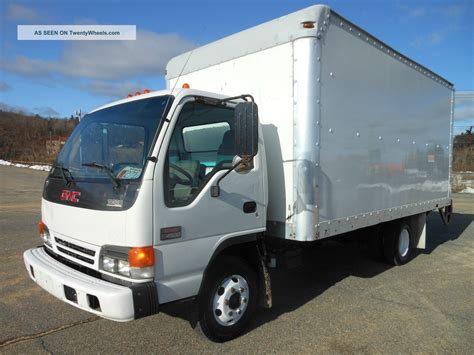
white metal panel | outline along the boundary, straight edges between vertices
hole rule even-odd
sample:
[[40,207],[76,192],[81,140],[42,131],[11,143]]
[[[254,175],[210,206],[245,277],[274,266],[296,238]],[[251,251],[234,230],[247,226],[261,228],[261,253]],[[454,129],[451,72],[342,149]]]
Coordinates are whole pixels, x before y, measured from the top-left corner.
[[[183,83],[188,83],[193,88],[232,96],[243,94],[251,94],[259,106],[259,117],[265,142],[269,184],[268,221],[285,222],[293,202],[293,67],[292,43],[287,43],[282,45],[232,60],[181,76],[176,87],[181,87]],[[168,85],[171,89],[175,84],[175,80],[171,80]]]
[[[306,37],[323,38],[329,22],[339,23],[350,31],[357,34],[362,38],[366,39],[368,43],[375,43],[382,46],[403,62],[418,67],[423,74],[448,87],[454,87],[451,83],[432,71],[402,54],[341,16],[324,5],[313,5],[303,9],[226,37],[177,56],[170,60],[166,69],[166,76],[167,80],[175,78],[181,74],[185,74],[199,70],[253,53]],[[311,23],[315,26],[303,27],[303,22]]]
[[[156,264],[155,269],[155,278],[161,303],[169,302],[182,298],[196,295],[200,286],[204,270],[208,264],[214,250],[221,242],[227,238],[264,232],[266,220],[266,183],[265,179],[266,165],[265,153],[263,143],[263,139],[259,139],[258,152],[253,161],[254,165],[253,169],[245,173],[231,172],[220,182],[220,196],[212,197],[210,191],[212,186],[225,174],[225,170],[218,171],[206,182],[193,201],[187,205],[178,207],[168,207],[165,202],[163,180],[166,158],[169,143],[179,116],[179,111],[183,105],[178,104],[164,138],[157,160],[154,179],[153,207],[155,211],[154,220],[154,233]],[[161,240],[161,229],[180,225],[181,229],[180,239]],[[243,204],[247,201],[254,201],[258,207],[254,213],[244,213]],[[181,97],[183,102],[193,100],[192,96],[197,93],[189,90],[190,97]],[[213,98],[216,96],[200,92],[202,94]],[[191,251],[183,254],[183,250]]]
[[[321,100],[321,172],[320,181],[326,184],[319,197],[327,202],[320,206],[320,222],[347,220],[349,224],[360,225],[349,221],[354,216],[370,219],[370,212],[379,211],[389,213],[403,206],[410,208],[431,201],[426,206],[434,207],[449,198],[449,161],[451,90],[447,85],[412,65],[380,44],[373,43],[369,37],[359,36],[350,26],[331,22],[323,40],[321,70],[322,95]],[[330,230],[334,235],[334,223]]]
[[152,194],[153,182],[149,180],[143,180],[135,204],[130,209],[123,211],[101,211],[64,205],[47,201],[43,197],[41,210],[42,216],[42,220],[54,234],[60,234],[63,236],[94,245],[101,246],[106,244],[122,246],[143,246],[152,245],[153,226],[152,219]]
[[[314,5],[301,10],[251,28],[235,34],[180,55],[170,60],[166,69],[168,80],[178,77],[180,73],[185,74],[197,71],[208,67],[214,65],[222,63],[257,52],[263,51],[269,48],[290,42],[302,37],[317,37],[321,32],[321,28],[325,27],[330,11],[329,7],[322,5]],[[303,28],[302,23],[307,21],[315,23],[314,27],[308,28]]]
[[98,246],[106,244],[122,245],[126,245],[126,238],[125,233],[126,227],[126,211],[101,211],[70,206],[49,202],[43,198],[41,210],[42,220],[54,234],[58,234],[87,243]]
[[[71,268],[52,258],[41,248],[33,248],[24,252],[24,262],[29,275],[37,284],[52,295],[65,302],[81,309],[115,321],[128,321],[133,320],[135,315],[134,308],[133,296],[130,288],[102,280]],[[64,284],[75,289],[77,297],[77,303],[69,300],[65,297],[64,288]],[[89,304],[87,294],[96,296],[100,303],[100,311],[93,309]],[[30,270],[34,269],[34,276]]]
[[320,62],[317,58],[320,52],[320,41],[314,37],[300,38],[294,42],[294,125],[295,137],[294,144],[295,148],[294,155],[294,196],[295,202],[293,208],[294,234],[290,237],[300,241],[309,241],[314,240],[316,235],[315,231],[318,220],[318,189],[317,178],[319,166],[319,155],[320,85],[318,79],[320,75]]
[[[342,17],[326,8],[320,8],[320,13],[315,18],[315,30],[294,32],[293,22],[297,17],[288,16],[223,39],[173,59],[168,67],[168,89],[187,82],[200,88],[229,95],[251,93],[259,104],[267,153],[269,185],[269,204],[267,229],[287,238],[302,240],[311,240],[306,230],[301,238],[295,235],[295,208],[298,198],[296,161],[301,150],[312,151],[303,147],[295,148],[303,132],[318,140],[315,155],[321,148],[316,182],[310,185],[316,193],[312,206],[315,215],[312,221],[317,223],[314,237],[325,237],[377,223],[418,213],[449,204],[449,164],[451,152],[449,116],[446,122],[447,103],[451,95],[452,84],[425,67],[411,60]],[[306,37],[323,44],[323,50],[313,59],[315,67],[320,57],[323,64],[320,75],[312,78],[320,83],[321,100],[298,107],[298,79],[285,71],[305,72],[303,66],[285,66],[279,48],[290,47]],[[318,121],[314,114],[305,115],[310,120],[298,128],[297,115],[300,110],[322,114]],[[312,76],[320,70],[310,65],[305,70]],[[306,132],[313,122],[319,122],[314,131]],[[294,134],[286,119],[290,117],[295,126]],[[185,74],[178,83],[174,80],[181,72]],[[425,158],[425,166],[420,166],[419,160]],[[295,113],[290,114],[292,104]]]

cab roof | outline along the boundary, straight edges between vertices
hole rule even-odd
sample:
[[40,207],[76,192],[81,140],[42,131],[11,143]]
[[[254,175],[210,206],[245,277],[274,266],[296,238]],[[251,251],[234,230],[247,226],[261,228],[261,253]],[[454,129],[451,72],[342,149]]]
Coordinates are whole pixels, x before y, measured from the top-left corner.
[[228,96],[223,95],[200,90],[189,88],[190,89],[178,88],[180,89],[152,91],[148,93],[137,95],[114,101],[96,108],[88,113],[92,113],[111,107],[132,102],[149,98],[153,97],[169,95],[173,96],[175,98],[175,102],[179,102],[183,97],[188,96],[199,96],[222,99],[220,98],[225,98]]

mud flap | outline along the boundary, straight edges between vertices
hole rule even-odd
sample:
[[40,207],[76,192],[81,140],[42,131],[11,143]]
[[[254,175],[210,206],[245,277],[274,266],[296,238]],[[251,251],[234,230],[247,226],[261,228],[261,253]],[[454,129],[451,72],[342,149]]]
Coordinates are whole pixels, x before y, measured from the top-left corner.
[[443,208],[439,208],[439,213],[442,220],[445,225],[449,225],[452,217],[453,205],[451,200],[451,204]]
[[416,248],[419,249],[425,249],[426,247],[426,214],[423,214],[419,215],[419,223],[418,225],[421,230],[419,235],[418,237],[418,241],[416,245]]
[[426,249],[426,219],[427,213],[422,213],[405,218],[409,223],[411,230],[412,234],[412,238],[411,247],[418,249]]
[[272,298],[271,281],[270,276],[266,262],[266,250],[265,246],[262,241],[259,248],[259,245],[256,246],[259,259],[259,288],[263,297],[260,297],[259,304],[264,308],[270,309],[272,306]]

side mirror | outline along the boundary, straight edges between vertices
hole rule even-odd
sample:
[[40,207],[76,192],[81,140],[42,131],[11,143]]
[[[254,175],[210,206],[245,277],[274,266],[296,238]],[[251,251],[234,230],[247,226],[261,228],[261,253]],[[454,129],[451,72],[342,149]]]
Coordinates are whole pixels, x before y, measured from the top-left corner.
[[239,102],[234,109],[235,131],[235,144],[236,154],[245,162],[251,161],[258,151],[258,106],[253,102]]
[[235,152],[241,159],[236,164],[217,180],[216,185],[212,186],[210,190],[212,197],[220,197],[220,183],[228,174],[236,169],[240,166],[244,166],[247,170],[249,166],[252,166],[252,160],[256,155],[258,151],[258,106],[253,102],[241,102],[236,105],[234,111],[235,133]]

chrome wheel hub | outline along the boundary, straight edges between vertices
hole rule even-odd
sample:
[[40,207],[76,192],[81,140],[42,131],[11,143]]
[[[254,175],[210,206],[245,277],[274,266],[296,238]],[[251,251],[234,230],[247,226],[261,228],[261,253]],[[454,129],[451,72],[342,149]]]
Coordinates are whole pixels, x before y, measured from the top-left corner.
[[398,241],[398,249],[400,256],[404,257],[408,254],[409,248],[410,236],[408,230],[404,228],[400,233]]
[[216,320],[220,325],[229,326],[236,324],[242,317],[246,310],[248,305],[249,295],[248,283],[241,275],[233,275],[224,279],[217,288],[213,300],[213,313]]

